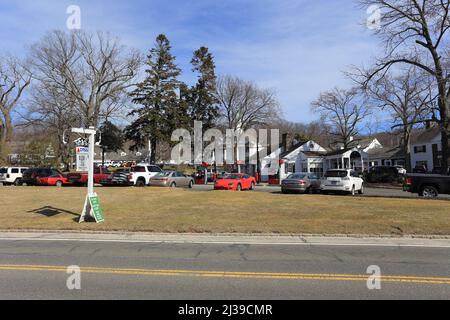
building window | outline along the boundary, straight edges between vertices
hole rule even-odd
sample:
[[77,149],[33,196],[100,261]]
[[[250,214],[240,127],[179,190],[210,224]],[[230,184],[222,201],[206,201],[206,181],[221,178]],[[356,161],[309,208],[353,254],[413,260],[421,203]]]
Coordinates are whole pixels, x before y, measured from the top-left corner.
[[426,153],[427,151],[426,145],[422,145],[424,146],[418,146],[414,147],[414,152],[415,154],[422,153]]

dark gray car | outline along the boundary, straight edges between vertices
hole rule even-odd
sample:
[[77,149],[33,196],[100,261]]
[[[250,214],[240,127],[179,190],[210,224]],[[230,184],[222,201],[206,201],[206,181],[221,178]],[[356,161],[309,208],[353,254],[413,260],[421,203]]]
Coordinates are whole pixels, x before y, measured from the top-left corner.
[[314,174],[302,173],[295,173],[297,174],[292,174],[286,179],[282,181],[281,189],[283,193],[304,193],[315,192],[320,189],[320,177]]
[[167,171],[160,173],[150,179],[150,186],[163,187],[169,187],[173,188],[178,187],[185,187],[192,188],[194,185],[194,179],[190,176],[185,175],[181,172],[173,171]]

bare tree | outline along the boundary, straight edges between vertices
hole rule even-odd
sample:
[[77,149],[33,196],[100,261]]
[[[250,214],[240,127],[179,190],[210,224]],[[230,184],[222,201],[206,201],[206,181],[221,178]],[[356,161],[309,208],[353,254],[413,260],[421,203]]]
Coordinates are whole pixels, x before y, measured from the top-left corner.
[[414,125],[423,120],[427,119],[432,111],[431,103],[433,99],[433,92],[428,78],[420,75],[415,68],[409,68],[404,72],[395,76],[386,75],[370,83],[365,87],[365,91],[373,103],[382,110],[388,112],[393,122],[393,127],[401,127],[402,133],[402,146],[406,159],[406,168],[411,171],[410,156],[410,137]]
[[36,79],[43,84],[53,86],[52,90],[56,90],[61,94],[63,93],[75,102],[84,126],[98,126],[101,118],[111,117],[123,103],[123,97],[127,97],[127,89],[133,85],[132,81],[137,75],[141,62],[141,55],[136,51],[127,49],[120,44],[119,40],[101,32],[91,34],[81,31],[66,33],[62,31],[54,31],[49,33],[38,43],[33,47],[31,52],[33,64],[36,70]]
[[335,89],[331,91],[323,92],[317,100],[312,103],[312,110],[319,113],[324,121],[334,130],[331,133],[336,136],[336,143],[342,143],[346,149],[352,140],[359,132],[359,127],[364,119],[370,114],[369,108],[365,106],[357,89],[354,88],[349,90],[335,88]]
[[13,129],[12,114],[17,106],[19,101],[23,95],[25,89],[30,85],[32,78],[31,73],[25,65],[17,59],[16,59],[10,57],[0,60],[0,148],[3,154],[7,150],[13,136]]
[[219,104],[221,115],[228,129],[239,130],[244,131],[254,126],[268,124],[274,120],[279,119],[281,112],[279,105],[276,99],[275,94],[272,90],[259,88],[256,84],[234,77],[227,76],[218,78],[217,85],[217,97]]
[[383,42],[386,52],[385,56],[377,60],[372,70],[361,72],[367,76],[367,81],[378,75],[385,75],[394,66],[400,64],[412,65],[422,70],[430,76],[433,80],[438,92],[439,120],[436,116],[434,120],[440,123],[443,148],[443,159],[442,167],[445,172],[449,164],[450,150],[450,96],[449,47],[450,43],[448,35],[450,28],[450,18],[449,14],[450,0],[357,0],[364,9],[372,5],[377,5],[382,13],[381,26],[376,32]]

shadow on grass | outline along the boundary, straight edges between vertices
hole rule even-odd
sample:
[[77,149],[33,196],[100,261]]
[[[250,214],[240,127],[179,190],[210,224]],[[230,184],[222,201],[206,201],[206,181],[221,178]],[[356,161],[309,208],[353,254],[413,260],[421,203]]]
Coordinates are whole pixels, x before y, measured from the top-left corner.
[[80,214],[66,210],[57,208],[50,206],[46,206],[41,208],[40,208],[29,211],[27,212],[30,213],[34,213],[39,214],[45,216],[49,218],[62,214],[68,214],[78,217],[75,219],[79,219],[80,215]]

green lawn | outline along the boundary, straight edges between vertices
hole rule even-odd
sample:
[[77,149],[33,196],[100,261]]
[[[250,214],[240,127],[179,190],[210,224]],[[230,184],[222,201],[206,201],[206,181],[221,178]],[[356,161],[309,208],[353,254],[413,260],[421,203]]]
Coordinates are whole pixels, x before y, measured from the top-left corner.
[[20,187],[0,187],[0,209],[1,229],[69,230],[124,231],[135,231],[181,233],[256,233],[313,234],[370,234],[395,235],[410,234],[433,235],[450,235],[450,202],[437,200],[366,198],[354,198],[346,196],[296,195],[288,195],[253,192],[195,192],[188,190],[176,190],[152,188],[97,188],[104,211],[106,221],[101,224],[90,223],[78,224],[78,218],[83,206],[86,188]]

